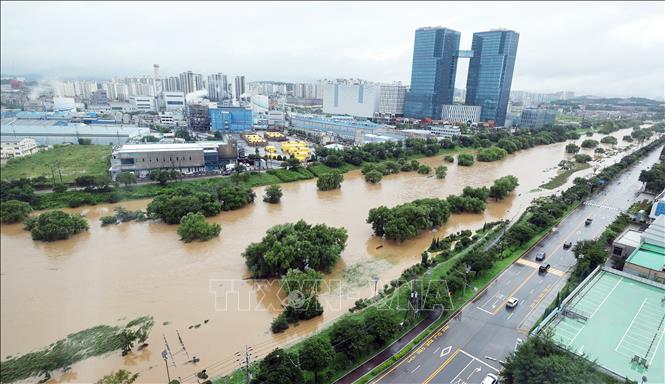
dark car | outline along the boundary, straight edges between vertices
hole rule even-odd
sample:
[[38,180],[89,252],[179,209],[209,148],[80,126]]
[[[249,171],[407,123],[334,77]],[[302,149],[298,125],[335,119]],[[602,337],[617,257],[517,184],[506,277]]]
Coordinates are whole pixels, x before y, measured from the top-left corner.
[[539,269],[539,273],[547,273],[550,268],[550,264],[545,264],[547,265],[540,265]]
[[539,251],[541,252],[536,253],[535,259],[537,260],[535,261],[543,261],[545,258],[546,257],[546,253],[543,251]]
[[563,244],[563,248],[565,249],[568,249],[572,247],[572,242],[568,241],[570,242],[566,242]]
[[585,221],[585,225],[588,226],[593,222],[593,219],[589,218],[588,217]]

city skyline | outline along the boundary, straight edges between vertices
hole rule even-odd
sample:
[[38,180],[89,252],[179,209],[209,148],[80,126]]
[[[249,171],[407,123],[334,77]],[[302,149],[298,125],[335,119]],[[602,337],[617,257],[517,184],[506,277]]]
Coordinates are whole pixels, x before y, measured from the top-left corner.
[[[663,99],[663,65],[665,27],[660,23],[665,7],[662,3],[575,4],[575,13],[563,4],[503,3],[387,3],[378,8],[375,4],[285,3],[262,3],[260,7],[235,3],[187,3],[187,8],[171,2],[157,7],[144,3],[58,4],[2,2],[2,74],[33,74],[48,78],[107,78],[150,73],[152,64],[159,63],[164,74],[172,75],[189,70],[199,73],[245,74],[249,80],[273,80],[307,82],[322,78],[362,78],[372,81],[409,83],[413,48],[413,31],[421,27],[438,25],[462,32],[460,47],[470,47],[472,32],[502,27],[521,33],[519,61],[515,68],[513,89],[535,92],[573,91],[579,94],[626,97],[639,96]],[[468,62],[459,65],[455,88],[464,88]],[[214,21],[226,13],[241,16],[227,18],[222,25]],[[151,18],[137,18],[132,23],[132,12],[137,15],[152,14]],[[191,26],[182,20],[198,20]]]

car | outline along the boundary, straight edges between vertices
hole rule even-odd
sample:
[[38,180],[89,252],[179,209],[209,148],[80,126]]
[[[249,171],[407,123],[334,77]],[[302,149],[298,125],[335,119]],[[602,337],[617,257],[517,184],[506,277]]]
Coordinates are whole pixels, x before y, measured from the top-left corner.
[[588,226],[593,222],[593,219],[591,218],[587,218],[585,221],[585,225]]
[[565,249],[568,249],[572,247],[572,242],[568,241],[563,244],[563,248]]
[[517,306],[518,304],[518,299],[514,297],[511,297],[507,300],[506,305],[509,308],[513,308]]
[[535,257],[536,261],[543,261],[545,259],[546,255],[547,254],[543,251],[538,251],[540,252],[537,252]]
[[544,264],[539,266],[539,273],[547,273],[550,268],[550,264]]
[[497,376],[489,372],[483,380],[481,384],[494,384],[498,383],[498,379]]

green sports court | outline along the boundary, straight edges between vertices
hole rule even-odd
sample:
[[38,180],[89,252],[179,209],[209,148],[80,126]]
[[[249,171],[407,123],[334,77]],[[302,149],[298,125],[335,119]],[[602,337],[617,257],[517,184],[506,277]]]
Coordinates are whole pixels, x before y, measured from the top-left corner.
[[606,269],[598,269],[587,278],[574,292],[563,301],[560,309],[549,316],[541,325],[540,330],[550,330],[556,342],[573,352],[584,355],[590,360],[620,376],[625,377],[640,383],[645,376],[648,383],[665,383],[665,342],[663,338],[665,326],[665,286],[622,272]]

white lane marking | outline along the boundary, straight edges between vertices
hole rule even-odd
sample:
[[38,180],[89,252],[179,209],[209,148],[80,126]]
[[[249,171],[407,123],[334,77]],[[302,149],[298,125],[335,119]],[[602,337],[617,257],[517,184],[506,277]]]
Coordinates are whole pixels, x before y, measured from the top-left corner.
[[498,373],[499,371],[499,370],[488,364],[479,359],[472,355],[460,349],[460,352],[464,354],[481,363]]
[[441,347],[437,347],[436,350],[433,351],[433,354],[436,354],[437,352],[440,348]]
[[420,365],[418,365],[415,369],[410,372],[413,373],[422,366]]
[[623,279],[623,277],[621,277],[617,282],[615,286],[612,289],[602,301],[598,306],[595,311],[591,314],[590,319],[594,317],[594,316],[606,301],[611,295],[613,292],[622,281]]
[[457,375],[450,381],[453,382],[466,370],[466,368],[474,362],[473,358],[461,371],[459,371]]
[[514,315],[515,311],[514,309],[512,312],[511,310],[511,314],[507,317],[507,321],[508,320]]
[[445,348],[441,351],[440,357],[443,357],[449,354],[451,350],[452,346],[449,346]]
[[481,367],[477,367],[479,368],[475,368],[467,377],[467,380],[469,380],[471,376],[478,372],[479,372],[483,369]]
[[642,303],[640,307],[629,325],[626,330],[624,334],[620,340],[616,348],[615,349],[616,352],[623,341],[634,322],[637,317],[638,316],[647,300],[647,298],[645,298]]
[[475,307],[478,309],[482,311],[491,315],[494,315],[494,313],[488,311],[480,307]]
[[[654,350],[655,351],[658,351],[658,348],[663,337],[664,334],[665,336],[665,332],[661,332],[661,336],[658,339],[658,341]],[[652,363],[654,358],[657,353],[655,352],[654,353],[651,358],[649,363],[650,367]]]

